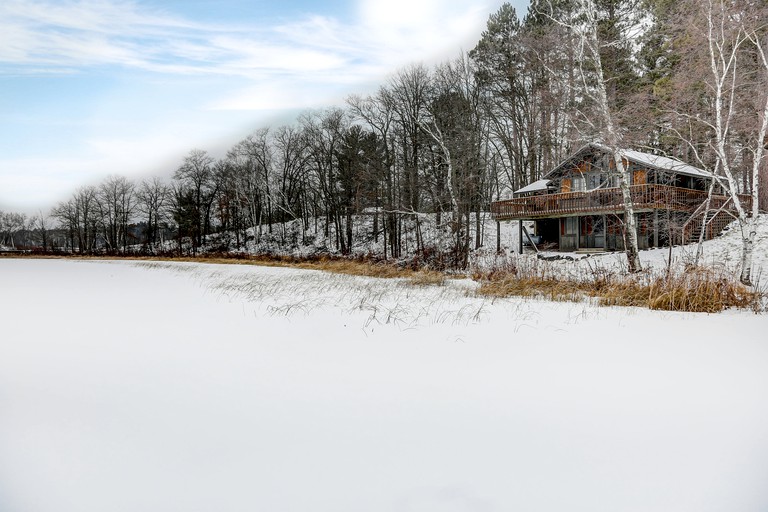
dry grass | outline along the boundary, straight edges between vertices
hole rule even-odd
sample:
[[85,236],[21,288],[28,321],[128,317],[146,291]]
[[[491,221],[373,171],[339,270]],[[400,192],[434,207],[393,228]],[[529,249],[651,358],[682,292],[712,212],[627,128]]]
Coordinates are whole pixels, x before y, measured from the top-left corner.
[[649,276],[634,280],[626,280],[614,283],[599,295],[600,303],[606,305],[644,306],[656,310],[703,312],[714,313],[730,308],[747,308],[758,309],[761,301],[761,295],[759,291],[744,286],[731,276],[710,269],[696,268],[683,272],[675,273],[656,280]]
[[408,269],[403,269],[389,263],[368,262],[362,261],[334,259],[322,259],[318,261],[302,261],[294,263],[289,263],[284,266],[325,271],[327,272],[350,275],[383,278],[409,277],[416,272]]
[[392,262],[360,259],[355,260],[342,258],[326,257],[258,256],[253,256],[245,254],[216,254],[214,255],[184,256],[137,256],[133,255],[121,256],[71,255],[25,255],[16,257],[44,259],[107,260],[186,262],[205,264],[226,264],[300,268],[341,274],[372,277],[386,278],[409,277],[420,272],[411,269],[399,267]]
[[408,280],[412,284],[418,286],[443,286],[446,281],[446,274],[442,272],[430,270],[421,270],[412,273]]
[[533,276],[519,278],[512,275],[501,277],[492,280],[482,281],[478,290],[478,294],[493,297],[508,297],[512,296],[525,297],[538,297],[556,301],[575,301],[582,300],[587,294],[587,289],[584,284],[573,281],[563,281],[550,278],[542,278]]
[[478,294],[494,297],[539,297],[557,301],[580,301],[586,298],[594,298],[598,304],[608,306],[633,306],[659,310],[714,313],[730,308],[752,309],[759,312],[765,294],[757,289],[747,287],[738,282],[731,274],[706,268],[689,268],[666,274],[650,272],[634,275],[595,271],[586,279],[567,279],[551,277],[545,271],[527,275],[518,271],[505,273],[493,272],[481,277]]

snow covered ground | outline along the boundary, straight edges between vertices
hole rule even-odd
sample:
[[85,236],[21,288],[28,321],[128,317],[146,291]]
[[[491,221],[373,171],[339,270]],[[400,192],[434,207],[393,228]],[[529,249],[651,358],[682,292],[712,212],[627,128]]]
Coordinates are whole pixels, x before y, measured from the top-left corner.
[[406,283],[280,268],[188,264],[0,259],[2,330],[0,336],[0,510],[11,512],[212,511],[613,511],[764,511],[768,504],[768,316],[742,312],[684,314],[515,299],[492,301],[471,296],[471,281],[451,281],[446,287],[416,287]]
[[[563,274],[573,277],[589,273],[594,269],[604,269],[622,272],[626,270],[627,263],[626,254],[622,251],[587,254],[582,253],[551,251],[541,253],[542,257],[546,258],[551,270],[560,270]],[[741,254],[741,235],[738,223],[734,222],[719,236],[712,240],[704,242],[701,265],[719,269],[738,277]],[[674,246],[671,251],[668,247],[655,248],[640,251],[640,258],[643,268],[655,270],[665,269],[671,258],[672,267],[678,270],[693,262],[697,248],[696,243],[682,246]],[[765,289],[767,284],[762,272],[768,271],[768,215],[763,214],[758,217],[753,257],[753,275],[758,281],[758,288]],[[503,223],[502,242],[508,260],[518,261],[519,255],[514,254],[518,242],[514,231],[510,227],[514,222]],[[499,262],[494,250],[484,250],[475,254],[476,263],[481,267],[488,267]],[[528,265],[537,258],[532,249],[527,248],[522,259],[529,260]],[[487,232],[484,239],[489,240],[490,236]]]

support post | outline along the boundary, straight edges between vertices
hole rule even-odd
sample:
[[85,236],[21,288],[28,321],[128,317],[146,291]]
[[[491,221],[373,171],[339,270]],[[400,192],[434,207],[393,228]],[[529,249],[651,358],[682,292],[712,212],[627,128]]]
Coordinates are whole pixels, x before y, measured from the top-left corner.
[[518,228],[519,228],[519,238],[519,254],[523,254],[523,223],[522,219],[520,219]]
[[528,228],[522,227],[523,231],[530,244],[538,255],[539,251],[535,243],[527,229]]
[[500,221],[497,220],[496,223],[497,230],[496,237],[496,249],[497,253],[501,253],[501,244],[500,225]]
[[607,217],[606,215],[602,215],[602,219],[603,239],[603,250],[607,249]]

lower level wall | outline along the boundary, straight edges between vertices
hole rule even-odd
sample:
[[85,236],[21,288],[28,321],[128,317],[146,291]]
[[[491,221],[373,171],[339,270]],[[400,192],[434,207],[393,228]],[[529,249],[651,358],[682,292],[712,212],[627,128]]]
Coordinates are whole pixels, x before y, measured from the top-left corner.
[[[563,217],[558,219],[559,224],[558,247],[560,251],[569,252],[584,248],[591,248],[613,250],[624,250],[624,226],[621,217],[616,215],[590,215],[575,217]],[[636,214],[637,237],[639,249],[645,249],[666,243],[667,238],[659,235],[658,229],[663,225],[651,211]]]
[[[621,251],[625,249],[623,214],[600,214],[541,219],[535,221],[536,232],[550,248],[565,252],[570,252],[585,248],[603,248],[607,250]],[[673,244],[689,243],[698,239],[700,220],[696,219],[691,224],[691,213],[681,211],[671,211],[659,209],[654,211],[644,211],[635,214],[638,245],[638,249],[666,246]],[[728,214],[724,213],[725,221],[721,223],[709,222],[704,238],[708,240],[718,235],[728,223]]]

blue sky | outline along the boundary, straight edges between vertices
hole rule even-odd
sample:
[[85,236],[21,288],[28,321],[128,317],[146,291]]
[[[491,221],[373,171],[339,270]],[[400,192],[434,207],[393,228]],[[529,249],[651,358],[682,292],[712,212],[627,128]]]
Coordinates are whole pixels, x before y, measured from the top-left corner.
[[[218,158],[233,144],[260,126],[290,122],[300,110],[340,104],[349,93],[370,93],[394,71],[413,62],[436,63],[473,48],[490,14],[497,10],[504,0],[353,0],[329,2],[242,0],[1,0],[0,5],[0,211],[45,211],[68,197],[79,186],[97,183],[111,173],[138,180],[151,175],[168,176],[192,148],[206,149]],[[513,0],[520,14],[524,12],[527,0]]]

